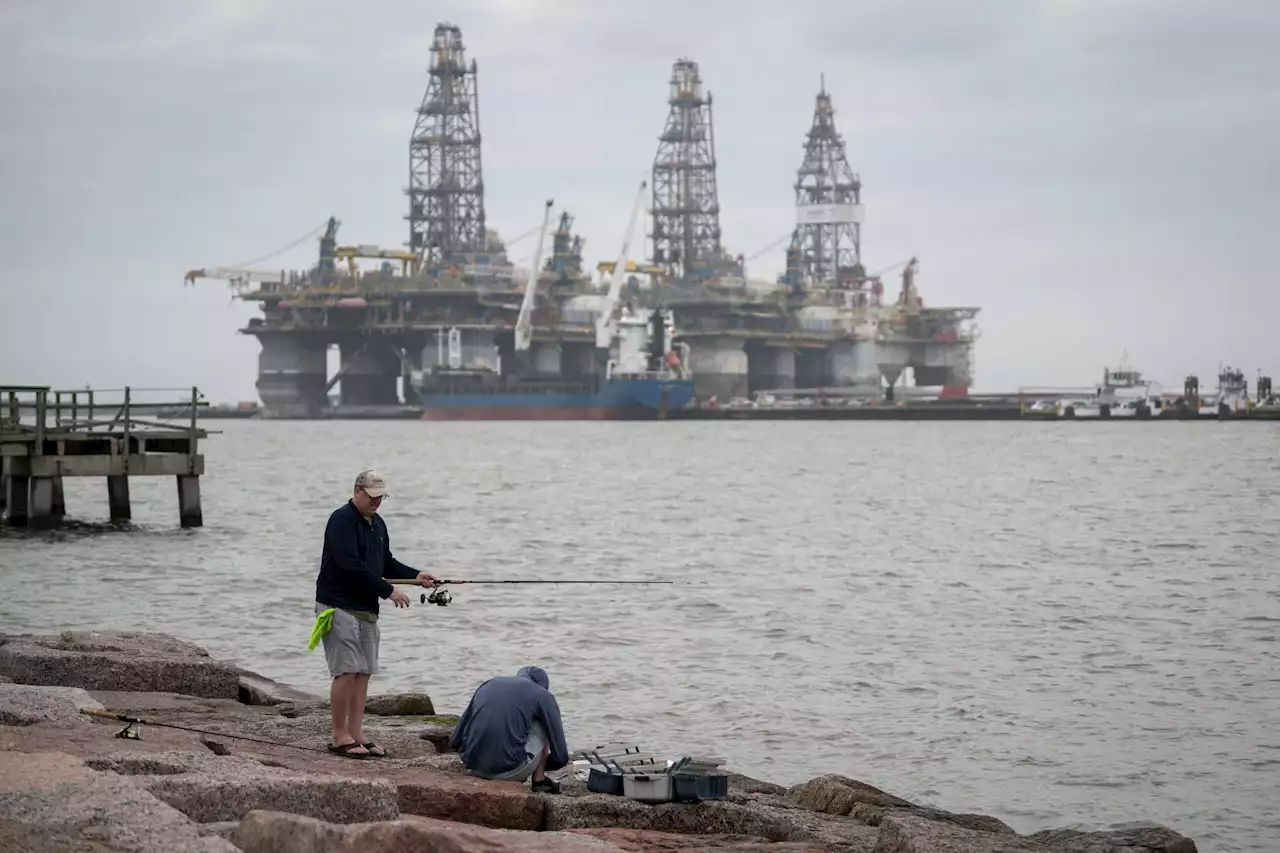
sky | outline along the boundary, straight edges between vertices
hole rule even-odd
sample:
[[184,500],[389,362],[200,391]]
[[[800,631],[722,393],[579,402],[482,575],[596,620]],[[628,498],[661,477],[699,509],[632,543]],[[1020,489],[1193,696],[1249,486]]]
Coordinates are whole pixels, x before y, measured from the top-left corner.
[[[713,98],[721,223],[725,249],[751,257],[789,231],[794,221],[793,185],[821,76],[831,94],[851,164],[864,184],[863,260],[873,271],[919,256],[918,288],[928,305],[979,306],[975,391],[1093,383],[1123,359],[1171,388],[1192,372],[1210,389],[1221,364],[1280,377],[1280,298],[1269,247],[1280,227],[1280,62],[1280,4],[1270,0],[852,0],[440,0],[264,0],[28,2],[0,2],[0,368],[0,382],[76,387],[200,387],[212,402],[256,399],[257,341],[237,331],[259,312],[215,280],[183,287],[186,269],[251,261],[287,246],[336,215],[340,242],[402,247],[407,239],[408,140],[427,79],[428,46],[439,21],[460,26],[468,54],[478,62],[487,224],[509,239],[538,225],[545,198],[574,214],[589,266],[616,257],[638,182],[648,178],[664,120],[671,64],[693,58]],[[315,262],[317,244],[309,239],[259,265],[302,269]],[[773,279],[784,265],[782,244],[749,262],[749,276]],[[533,240],[511,245],[511,259],[528,261]]]

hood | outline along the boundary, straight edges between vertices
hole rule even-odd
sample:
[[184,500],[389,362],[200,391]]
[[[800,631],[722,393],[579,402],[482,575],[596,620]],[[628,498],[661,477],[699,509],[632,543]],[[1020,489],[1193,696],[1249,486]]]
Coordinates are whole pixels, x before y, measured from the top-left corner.
[[549,679],[547,673],[541,667],[535,666],[525,666],[518,669],[517,676],[525,677],[544,688],[549,690]]

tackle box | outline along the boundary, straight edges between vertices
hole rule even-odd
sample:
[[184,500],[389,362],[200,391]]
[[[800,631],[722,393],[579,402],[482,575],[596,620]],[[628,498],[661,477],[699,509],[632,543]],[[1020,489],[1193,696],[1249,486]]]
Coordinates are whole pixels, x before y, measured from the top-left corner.
[[660,773],[640,773],[630,772],[622,777],[623,781],[623,794],[629,799],[652,804],[667,802],[673,800],[673,776],[664,771]]
[[689,774],[680,773],[672,775],[673,785],[673,798],[680,802],[695,802],[726,799],[728,795],[728,777],[724,774]]

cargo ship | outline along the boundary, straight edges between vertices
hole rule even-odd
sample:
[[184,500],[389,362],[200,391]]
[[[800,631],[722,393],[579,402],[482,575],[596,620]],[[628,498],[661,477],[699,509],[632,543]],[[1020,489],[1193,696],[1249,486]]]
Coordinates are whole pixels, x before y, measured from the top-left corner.
[[498,370],[456,369],[444,364],[415,378],[413,390],[422,420],[657,420],[689,405],[694,397],[694,380],[688,368],[688,347],[672,343],[674,329],[670,311],[656,310],[646,317],[622,316],[616,320],[610,336],[615,342],[602,366],[599,378],[583,381],[552,374],[539,373],[508,349],[506,360],[517,365],[510,375],[502,373],[503,347],[499,344]]

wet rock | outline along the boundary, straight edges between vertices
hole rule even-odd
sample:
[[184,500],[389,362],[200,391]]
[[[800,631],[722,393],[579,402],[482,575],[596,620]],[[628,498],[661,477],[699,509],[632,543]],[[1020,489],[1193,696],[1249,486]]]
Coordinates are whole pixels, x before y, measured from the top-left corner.
[[1063,853],[1198,853],[1196,845],[1191,839],[1163,826],[1151,825],[1098,832],[1087,832],[1068,829],[1046,830],[1027,836],[1032,840],[1039,842],[1054,850]]
[[237,698],[241,704],[257,706],[276,706],[287,703],[292,707],[303,706],[317,706],[328,707],[324,697],[281,683],[247,670],[240,670]]
[[[423,779],[420,774],[407,773],[395,776],[399,789],[399,808],[403,814],[420,816],[503,829],[535,830],[543,828],[546,812],[542,798],[532,792],[528,786],[512,782],[495,782],[467,776]],[[546,826],[552,830],[568,827]]]
[[810,810],[829,814],[850,815],[855,805],[861,804],[883,807],[913,807],[911,803],[874,787],[840,775],[824,775],[790,788],[785,795],[787,800]]
[[0,674],[7,675],[19,684],[78,687],[90,690],[118,690],[171,692],[208,697],[237,698],[239,686],[238,670],[233,666],[210,659],[205,650],[167,635],[130,632],[63,632],[60,636],[8,635],[0,646]]
[[746,793],[772,794],[782,796],[786,794],[788,789],[786,787],[733,772],[727,772],[728,782],[730,790],[740,791]]
[[156,797],[200,823],[208,823],[241,820],[252,810],[270,810],[327,819],[339,823],[393,819],[399,815],[396,786],[381,779],[353,779],[334,776],[325,777],[274,770],[259,765],[255,772],[239,768],[228,773],[170,775],[141,778],[143,785]]
[[25,726],[42,723],[79,724],[88,722],[90,718],[79,713],[81,709],[104,710],[103,706],[83,689],[72,687],[18,685],[14,684],[2,684],[0,688],[0,725]]
[[987,815],[963,813],[958,814],[915,804],[874,787],[840,775],[826,775],[793,787],[787,791],[785,798],[788,802],[819,813],[850,816],[870,826],[880,826],[886,815],[905,812],[928,820],[948,822],[973,830],[1008,834],[1015,834],[1013,829],[998,819]]
[[423,693],[403,693],[399,694],[387,694],[367,697],[365,713],[375,715],[402,716],[420,715],[427,716],[435,716],[435,710],[431,698]]
[[62,753],[23,753],[0,751],[0,848],[8,850],[71,851],[110,851],[114,853],[236,853],[236,848],[221,837],[201,837],[194,823],[184,815],[152,796],[127,777],[95,771],[73,756]]
[[1016,835],[987,832],[966,828],[950,822],[932,820],[904,811],[897,811],[885,815],[880,827],[878,840],[872,853],[1053,853],[1050,848]]
[[488,853],[615,853],[619,849],[603,840],[562,833],[530,832],[508,832],[418,817],[408,817],[393,821],[343,826],[289,814],[255,811],[247,816],[232,835],[233,842],[245,853],[398,853],[415,850],[454,853],[481,851]]

